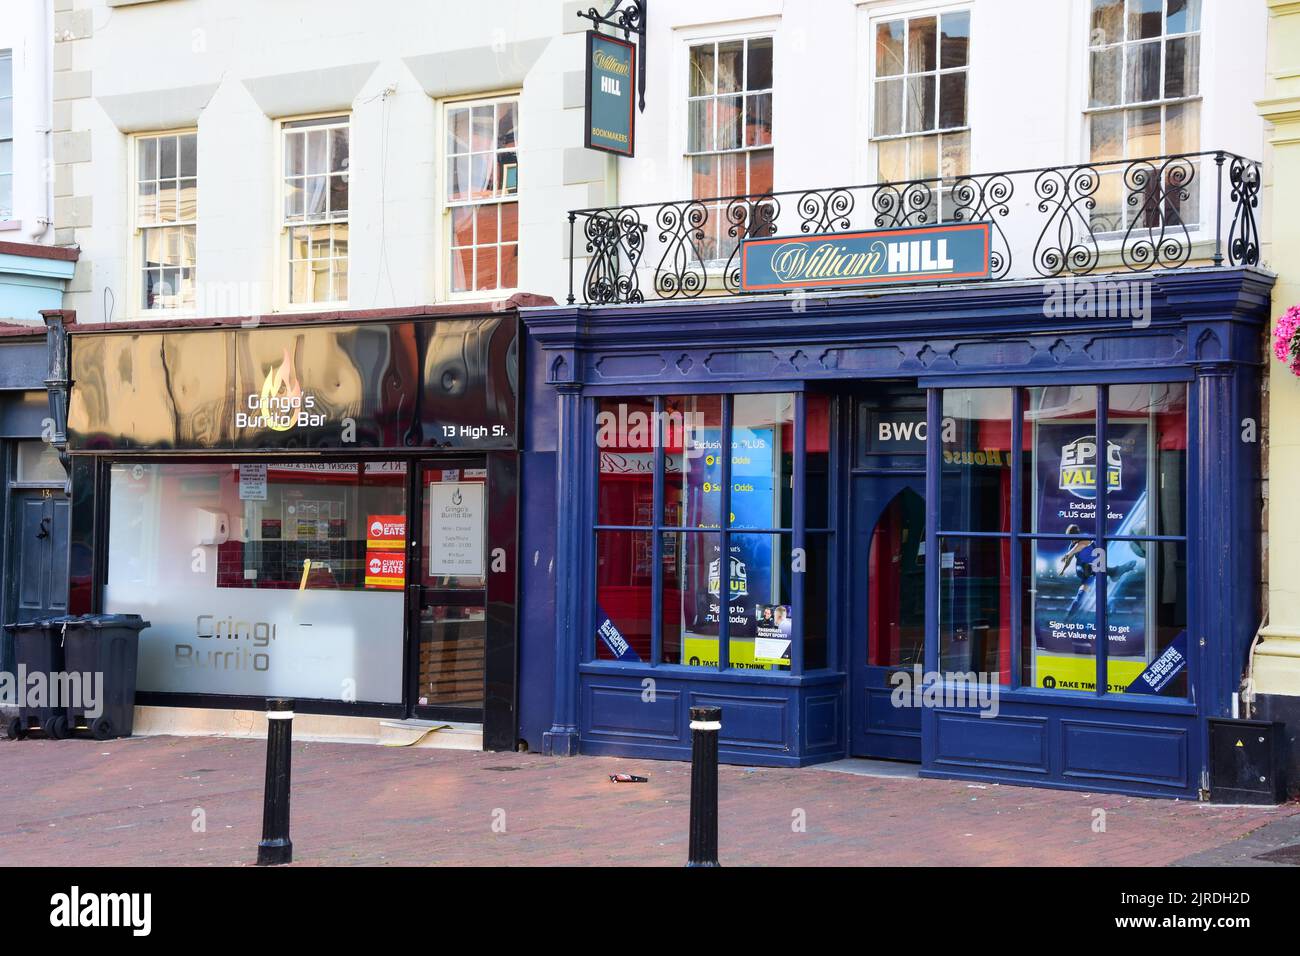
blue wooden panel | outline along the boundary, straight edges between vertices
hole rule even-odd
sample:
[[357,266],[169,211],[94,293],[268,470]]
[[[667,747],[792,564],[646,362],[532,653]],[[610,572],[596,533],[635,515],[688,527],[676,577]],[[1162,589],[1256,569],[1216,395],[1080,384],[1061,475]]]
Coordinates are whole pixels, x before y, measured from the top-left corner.
[[1061,720],[1064,776],[1083,776],[1114,780],[1142,781],[1179,786],[1188,786],[1188,734],[1186,729],[1175,727],[1144,727],[1095,721]]
[[1048,749],[1048,720],[1044,717],[1008,717],[984,718],[975,713],[939,710],[934,713],[936,729],[934,763],[986,768],[1012,768],[1024,772],[1044,774],[1049,772]]
[[749,747],[766,749],[797,750],[789,724],[790,699],[783,696],[774,696],[754,688],[737,694],[691,691],[689,706],[718,706],[722,708],[722,729],[719,735],[719,747]]
[[865,692],[867,724],[872,734],[900,734],[908,736],[918,736],[921,731],[921,716],[923,708],[915,707],[895,707],[891,702],[892,689],[868,687]]
[[808,751],[831,749],[842,750],[841,731],[843,726],[842,707],[843,698],[840,693],[820,695],[809,695],[804,697],[804,717],[803,750]]
[[681,718],[680,693],[658,687],[652,701],[643,700],[643,691],[639,684],[624,686],[609,684],[586,684],[584,712],[587,716],[587,733],[604,736],[650,738],[660,740],[681,740],[684,728]]

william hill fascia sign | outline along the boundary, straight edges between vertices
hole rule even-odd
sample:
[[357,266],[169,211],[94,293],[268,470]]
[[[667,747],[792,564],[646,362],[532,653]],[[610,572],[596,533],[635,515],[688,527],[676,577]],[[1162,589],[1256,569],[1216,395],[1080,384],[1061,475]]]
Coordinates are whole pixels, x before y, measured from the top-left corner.
[[751,237],[741,241],[741,291],[774,291],[829,287],[852,287],[990,278],[990,223],[974,222],[841,233],[772,237]]

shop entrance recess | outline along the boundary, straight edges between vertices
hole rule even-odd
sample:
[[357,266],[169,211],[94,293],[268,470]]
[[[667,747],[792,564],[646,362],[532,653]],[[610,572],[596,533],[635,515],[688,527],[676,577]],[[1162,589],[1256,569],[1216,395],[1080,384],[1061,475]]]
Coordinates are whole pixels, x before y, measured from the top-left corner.
[[411,539],[407,554],[412,567],[407,577],[410,645],[408,696],[410,714],[415,718],[483,724],[485,749],[513,749],[516,740],[515,723],[516,644],[514,551],[517,480],[513,455],[487,455],[421,461],[414,468]]
[[924,662],[925,469],[926,413],[924,393],[909,385],[881,384],[854,399],[854,438],[850,489],[851,547],[850,679],[851,687],[850,751],[853,755],[917,761],[921,759],[921,710],[910,691]]

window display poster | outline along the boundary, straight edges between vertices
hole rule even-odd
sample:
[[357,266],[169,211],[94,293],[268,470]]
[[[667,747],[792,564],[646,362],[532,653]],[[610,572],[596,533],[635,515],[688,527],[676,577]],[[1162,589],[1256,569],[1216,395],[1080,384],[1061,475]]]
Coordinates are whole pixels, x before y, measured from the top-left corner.
[[267,500],[268,468],[267,464],[239,464],[239,499],[244,500],[256,500],[263,501]]
[[792,640],[792,619],[790,605],[770,605],[760,604],[755,606],[756,634],[754,645],[754,658],[757,663],[766,664],[782,664],[789,665]]
[[1090,689],[1095,677],[1097,582],[1105,574],[1110,684],[1121,692],[1145,666],[1147,554],[1141,542],[1112,542],[1103,557],[1093,537],[1097,519],[1097,480],[1106,480],[1110,533],[1125,536],[1145,527],[1148,491],[1148,427],[1146,421],[1109,421],[1105,464],[1099,467],[1095,423],[1088,421],[1048,420],[1037,423],[1035,433],[1036,529],[1040,534],[1069,534],[1068,540],[1034,542],[1034,588],[1035,686]]
[[484,573],[484,484],[475,482],[463,483],[434,482],[427,486],[429,520],[429,566],[425,572],[428,577],[482,577]]
[[[744,643],[733,643],[729,657],[733,666],[768,667],[755,659],[751,641],[757,636],[756,601],[770,600],[776,584],[772,535],[739,533],[747,529],[768,529],[776,523],[774,428],[733,427],[731,479],[731,549],[724,569],[719,541],[715,535],[685,534],[686,606],[695,608],[694,622],[688,622],[687,648],[694,647],[696,654],[686,650],[687,658],[716,659],[724,577],[727,583],[730,634]],[[716,527],[709,517],[720,513],[719,500],[723,492],[720,429],[701,429],[695,433],[696,448],[701,452],[687,460],[685,525],[692,527]],[[700,642],[698,637],[708,637],[714,640]]]

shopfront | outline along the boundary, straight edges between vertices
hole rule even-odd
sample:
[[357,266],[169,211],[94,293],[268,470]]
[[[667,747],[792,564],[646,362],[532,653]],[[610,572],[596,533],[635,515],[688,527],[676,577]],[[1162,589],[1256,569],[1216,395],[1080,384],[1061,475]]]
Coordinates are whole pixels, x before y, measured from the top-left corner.
[[1259,383],[1271,276],[1249,267],[1213,266],[1142,274],[1148,316],[1060,315],[1044,282],[978,283],[780,298],[767,296],[526,309],[523,321],[541,351],[558,408],[556,602],[572,616],[556,626],[553,715],[544,740],[549,752],[688,758],[690,706],[722,706],[722,759],[752,765],[803,765],[856,755],[920,761],[924,775],[1191,798],[1204,786],[1206,716],[1229,715],[1259,616]]
[[75,330],[70,337],[71,395],[67,426],[72,465],[73,552],[90,556],[71,583],[71,611],[135,612],[152,622],[140,639],[139,703],[262,709],[267,697],[290,697],[299,711],[481,723],[487,749],[513,749],[516,743],[518,437],[520,433],[517,312],[458,308],[439,315],[413,314],[152,329]]

